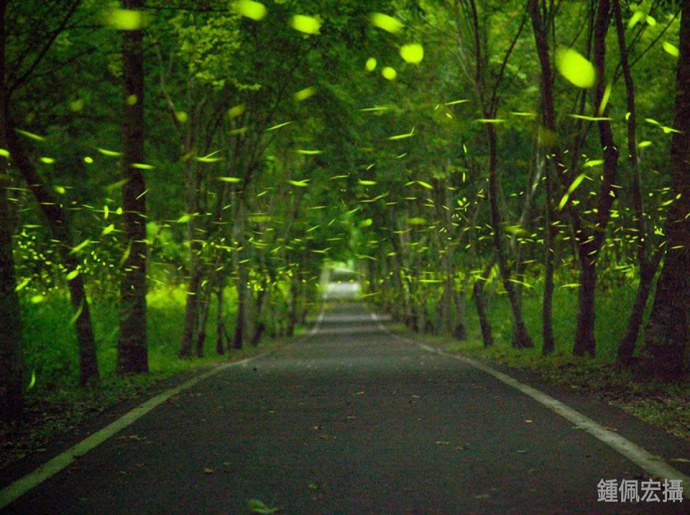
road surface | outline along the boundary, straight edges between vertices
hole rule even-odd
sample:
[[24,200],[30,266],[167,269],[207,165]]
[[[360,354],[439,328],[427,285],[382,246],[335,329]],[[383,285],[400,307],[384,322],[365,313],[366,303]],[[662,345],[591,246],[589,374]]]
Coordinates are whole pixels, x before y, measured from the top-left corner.
[[[275,353],[224,370],[174,396],[5,508],[8,513],[248,513],[252,499],[285,513],[503,513],[684,513],[689,502],[605,503],[597,500],[600,480],[641,480],[650,474],[593,436],[528,396],[462,361],[436,354],[387,334],[361,304],[341,304],[325,315],[311,335]],[[667,458],[690,452],[688,445],[636,421],[612,408],[573,396],[572,402],[604,426],[617,425],[617,430]]]

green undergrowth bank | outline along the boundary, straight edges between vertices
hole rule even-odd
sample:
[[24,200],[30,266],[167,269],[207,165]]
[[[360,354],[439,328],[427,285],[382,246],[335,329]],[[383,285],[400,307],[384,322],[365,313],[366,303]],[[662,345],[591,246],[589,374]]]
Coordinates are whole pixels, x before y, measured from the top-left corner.
[[[207,337],[203,357],[182,360],[178,358],[179,346],[183,328],[185,295],[182,288],[165,287],[152,291],[148,296],[148,336],[150,373],[139,376],[119,377],[115,374],[118,327],[118,303],[94,303],[91,309],[98,347],[97,351],[101,376],[100,384],[83,387],[78,387],[78,357],[73,325],[69,322],[71,314],[68,298],[57,295],[47,297],[39,303],[33,303],[29,297],[23,304],[25,381],[27,386],[25,414],[19,424],[13,425],[0,421],[0,469],[32,453],[46,452],[51,440],[71,432],[80,425],[116,407],[146,399],[154,393],[216,364],[240,360],[278,349],[292,338],[264,338],[257,346],[246,344],[241,350],[231,349],[222,356],[215,352],[215,306],[212,306],[207,325]],[[230,298],[227,320],[234,320],[234,304]],[[306,332],[306,327],[296,327],[295,338]],[[316,305],[309,312],[317,310]]]
[[523,305],[527,325],[535,343],[535,348],[516,349],[511,346],[511,313],[506,297],[498,294],[491,302],[490,313],[494,337],[494,346],[487,348],[483,345],[473,303],[468,302],[467,339],[462,342],[448,336],[412,333],[403,324],[392,322],[388,324],[390,329],[435,346],[448,353],[458,353],[491,364],[496,364],[530,372],[540,379],[607,401],[652,424],[690,441],[690,378],[686,377],[684,381],[670,384],[638,377],[628,370],[618,369],[615,365],[617,345],[626,328],[628,311],[634,297],[633,286],[623,285],[613,291],[603,292],[597,297],[596,314],[597,356],[580,358],[571,355],[576,326],[577,297],[575,292],[563,289],[554,296],[554,329],[556,340],[556,351],[547,357],[541,355],[541,296],[538,291],[524,296]]

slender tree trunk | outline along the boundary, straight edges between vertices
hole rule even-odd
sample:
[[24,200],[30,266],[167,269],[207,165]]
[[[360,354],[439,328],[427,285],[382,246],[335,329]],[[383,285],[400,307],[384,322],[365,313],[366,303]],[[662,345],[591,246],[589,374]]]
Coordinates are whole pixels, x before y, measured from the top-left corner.
[[[545,167],[544,231],[545,239],[544,272],[544,287],[542,303],[542,335],[543,339],[542,354],[547,355],[554,351],[555,345],[553,326],[553,302],[555,259],[555,241],[557,230],[554,224],[552,169],[556,173],[560,173],[557,162],[553,162],[554,157],[558,155],[553,144],[547,142],[544,148],[547,157],[544,164],[544,157],[540,155],[537,160]],[[547,29],[552,14],[548,12],[544,1],[530,0],[528,6],[532,22],[536,48],[541,68],[541,90],[542,104],[541,108],[543,123],[548,135],[549,140],[555,139],[556,131],[553,86],[553,73],[550,59]],[[540,152],[542,151],[540,141]]]
[[577,329],[574,349],[573,353],[578,356],[582,356],[588,354],[593,357],[596,349],[594,333],[595,323],[595,301],[596,279],[596,265],[592,262],[586,263],[581,261],[580,270],[580,281],[578,302],[577,323]]
[[[4,420],[16,420],[22,415],[24,401],[23,396],[23,377],[22,354],[23,343],[22,324],[18,296],[16,290],[16,280],[12,249],[13,225],[11,219],[6,186],[10,183],[7,176],[8,160],[0,156],[0,318],[0,417]],[[4,19],[4,3],[0,8],[0,24]],[[0,47],[4,44],[0,38]],[[5,139],[0,137],[0,142]]]
[[[73,250],[69,226],[64,209],[54,198],[43,182],[26,152],[14,129],[14,124],[10,118],[9,107],[5,103],[5,111],[2,117],[5,124],[4,133],[13,163],[21,173],[33,194],[57,244],[57,250],[63,265],[70,272],[79,270],[80,261]],[[71,305],[76,317],[76,330],[80,368],[80,385],[99,381],[96,346],[89,306],[82,275],[79,273],[67,282]]]
[[[503,285],[508,295],[512,312],[514,331],[512,345],[517,348],[534,347],[533,342],[526,328],[519,296],[515,283],[511,280],[512,271],[507,262],[505,243],[502,230],[498,196],[499,188],[498,179],[497,148],[496,133],[492,123],[487,123],[487,134],[489,142],[489,199],[493,240],[499,267],[503,281]],[[494,113],[489,113],[487,117],[492,117]]]
[[683,0],[680,27],[679,58],[676,79],[676,95],[674,113],[674,128],[678,131],[673,134],[671,148],[672,194],[680,197],[670,206],[665,228],[667,252],[657,285],[652,311],[648,322],[643,349],[644,367],[649,374],[668,379],[677,379],[683,376],[686,366],[686,352],[690,335],[690,149],[690,54],[690,0]]
[[578,235],[578,250],[581,273],[581,281],[579,294],[578,325],[572,353],[579,356],[586,354],[594,356],[596,351],[596,345],[594,329],[596,270],[599,254],[605,239],[606,230],[615,196],[613,185],[616,178],[619,154],[615,142],[610,122],[606,117],[607,109],[602,104],[605,94],[605,71],[606,39],[611,17],[611,8],[609,0],[599,0],[596,12],[593,39],[593,63],[597,73],[597,77],[594,94],[594,110],[603,117],[597,121],[600,146],[602,150],[603,164],[602,178],[595,213],[595,220],[591,231],[581,230]]
[[621,58],[621,65],[625,82],[628,117],[627,124],[628,157],[631,171],[631,191],[634,221],[636,229],[635,237],[639,275],[639,281],[635,301],[629,317],[626,333],[619,342],[618,346],[617,365],[625,367],[632,365],[635,347],[643,321],[645,311],[652,288],[654,278],[658,269],[662,256],[662,252],[657,250],[654,255],[650,256],[650,243],[644,216],[636,133],[636,108],[634,83],[628,57],[628,50],[625,37],[625,32],[619,0],[613,0],[613,10]]
[[210,308],[210,303],[213,285],[211,284],[212,276],[210,273],[207,279],[208,283],[205,287],[201,286],[201,295],[202,297],[200,305],[201,311],[199,318],[198,326],[196,336],[196,357],[202,357],[204,353],[204,348],[206,340],[206,329]]
[[190,251],[192,256],[191,260],[195,263],[191,266],[189,283],[186,294],[185,313],[183,329],[179,355],[180,358],[188,358],[192,356],[192,349],[194,339],[198,325],[199,313],[199,298],[201,293],[202,269],[197,263],[199,248],[193,248],[199,244],[193,242],[190,246]]
[[[147,260],[146,225],[146,192],[144,174],[137,164],[144,163],[144,77],[143,30],[123,31],[123,75],[125,100],[123,134],[123,171],[126,182],[123,188],[123,229],[127,250],[121,285],[121,302],[120,331],[118,343],[117,368],[118,375],[148,373],[147,330],[146,326]],[[144,0],[122,0],[123,9],[142,10],[145,4]]]
[[233,347],[236,349],[240,349],[243,347],[244,339],[246,315],[246,304],[248,272],[245,263],[240,262],[239,265],[237,283],[237,307],[235,328],[233,340]]
[[224,355],[226,346],[225,337],[224,295],[225,279],[225,275],[222,269],[218,274],[216,294],[217,302],[216,327],[216,351],[218,355]]
[[477,311],[484,347],[489,347],[493,345],[493,339],[491,326],[488,315],[484,292],[484,286],[487,281],[483,277],[476,280],[473,286],[473,296]]
[[658,250],[652,262],[645,265],[644,269],[640,271],[640,277],[635,300],[631,311],[627,328],[625,334],[618,344],[617,361],[618,366],[628,367],[633,363],[635,347],[643,321],[645,311],[652,289],[654,277],[658,271],[663,253]]

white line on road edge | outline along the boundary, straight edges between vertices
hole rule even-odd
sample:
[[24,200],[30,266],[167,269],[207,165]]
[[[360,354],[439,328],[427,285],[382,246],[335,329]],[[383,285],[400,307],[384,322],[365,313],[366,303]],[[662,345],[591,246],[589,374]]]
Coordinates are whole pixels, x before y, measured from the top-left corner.
[[380,322],[377,314],[370,312],[372,318],[383,331],[402,341],[414,344],[426,351],[461,361],[490,375],[507,385],[518,390],[572,423],[577,427],[585,431],[610,447],[637,465],[651,475],[664,479],[673,479],[682,480],[684,486],[683,491],[683,498],[690,500],[690,478],[647,450],[618,434],[607,429],[593,420],[554,398],[501,372],[468,357],[449,354],[440,350],[407,338],[402,337],[390,331]]
[[542,392],[484,364],[467,357],[452,355],[423,344],[417,344],[425,350],[464,362],[492,376],[502,382],[518,390],[577,426],[610,447],[637,465],[651,475],[660,478],[682,480],[684,485],[683,494],[684,499],[690,499],[690,478],[647,450],[622,436],[605,428],[593,420],[554,398]]
[[101,429],[21,478],[0,490],[0,510],[4,508],[32,489],[70,465],[77,459],[90,451],[155,408],[175,395],[220,372],[230,367],[243,365],[265,354],[261,354],[239,361],[224,364],[191,379],[150,399],[127,413],[107,426]]

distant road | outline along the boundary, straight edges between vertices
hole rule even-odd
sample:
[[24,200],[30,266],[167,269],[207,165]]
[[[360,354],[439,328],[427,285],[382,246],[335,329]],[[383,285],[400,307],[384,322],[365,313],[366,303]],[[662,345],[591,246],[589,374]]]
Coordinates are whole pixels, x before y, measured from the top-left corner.
[[[688,503],[605,503],[597,500],[600,480],[629,480],[641,488],[640,478],[649,479],[649,473],[591,435],[528,396],[464,362],[403,342],[384,332],[362,304],[341,304],[321,318],[318,329],[309,337],[275,353],[223,371],[174,396],[6,508],[8,513],[123,513],[249,513],[248,502],[253,499],[291,514],[517,513],[688,513]],[[646,447],[665,458],[690,457],[690,446],[631,419],[617,410],[581,399],[573,402],[602,424]]]

